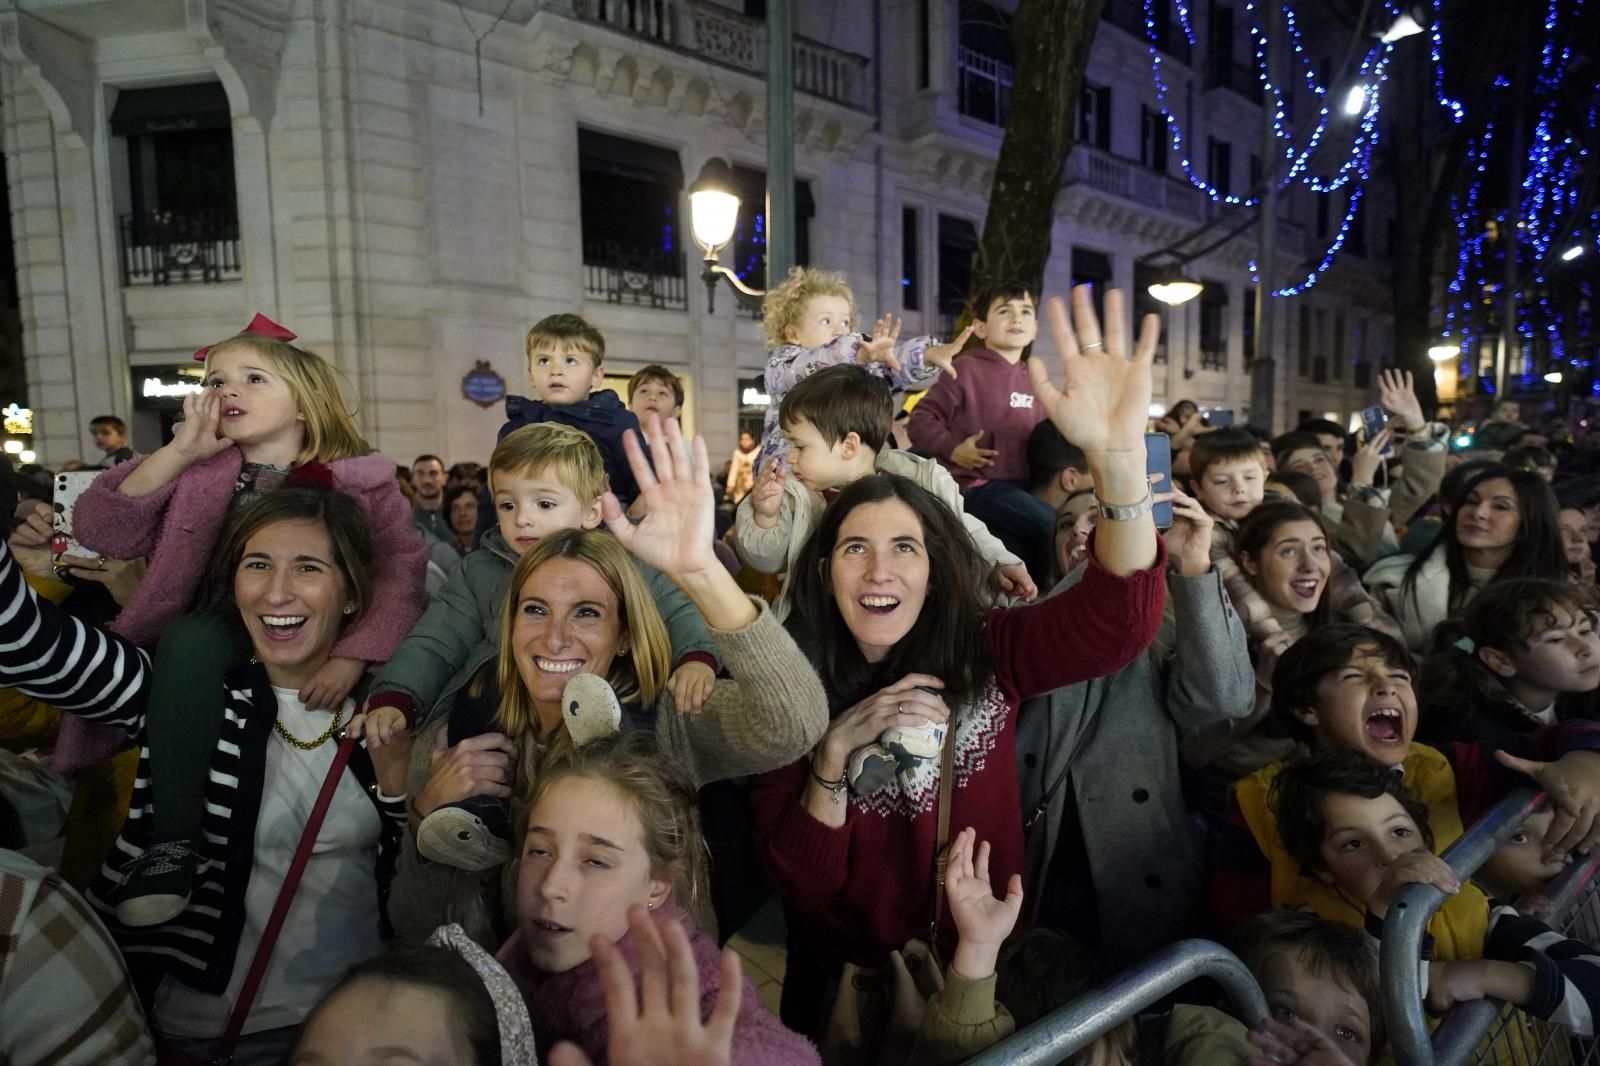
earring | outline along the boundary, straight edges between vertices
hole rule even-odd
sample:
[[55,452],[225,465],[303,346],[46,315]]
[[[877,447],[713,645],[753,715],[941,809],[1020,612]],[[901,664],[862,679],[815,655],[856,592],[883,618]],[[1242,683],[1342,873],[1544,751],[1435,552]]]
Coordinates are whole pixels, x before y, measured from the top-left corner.
[[343,614],[350,615],[354,613],[355,609],[354,604],[347,604],[343,609]]
[[654,901],[647,901],[647,911],[653,911],[654,907]]

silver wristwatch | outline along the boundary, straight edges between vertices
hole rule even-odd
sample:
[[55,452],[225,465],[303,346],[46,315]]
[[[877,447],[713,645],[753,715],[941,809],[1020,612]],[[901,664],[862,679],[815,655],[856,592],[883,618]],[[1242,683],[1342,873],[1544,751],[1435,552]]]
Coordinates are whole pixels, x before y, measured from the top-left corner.
[[1153,508],[1153,493],[1147,478],[1147,488],[1143,499],[1133,505],[1113,505],[1107,503],[1096,494],[1095,501],[1101,516],[1111,521],[1131,521],[1151,513]]

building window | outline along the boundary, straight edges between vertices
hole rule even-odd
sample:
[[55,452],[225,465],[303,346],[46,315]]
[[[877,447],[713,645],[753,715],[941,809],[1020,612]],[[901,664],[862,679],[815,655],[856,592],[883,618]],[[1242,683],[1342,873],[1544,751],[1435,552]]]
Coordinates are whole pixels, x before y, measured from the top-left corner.
[[1347,322],[1344,312],[1338,312],[1334,318],[1334,332],[1332,342],[1333,353],[1332,366],[1332,376],[1335,381],[1342,381],[1344,376],[1346,353],[1346,330]]
[[1208,181],[1222,196],[1231,195],[1231,143],[1211,137],[1208,141]]
[[[1147,314],[1158,314],[1166,322],[1164,313],[1168,306],[1159,301],[1149,293],[1149,286],[1157,282],[1161,271],[1149,265],[1136,263],[1134,270],[1133,322],[1142,322]],[[1164,328],[1154,356],[1155,363],[1166,363],[1168,358],[1166,332]]]
[[1013,58],[1009,35],[1008,17],[996,7],[981,0],[962,0],[959,9],[957,69],[958,83],[958,110],[962,114],[996,126],[1004,126],[1008,117],[1012,84]]
[[1315,233],[1318,238],[1326,238],[1328,234],[1329,222],[1329,198],[1327,194],[1317,194],[1314,196],[1315,202]]
[[920,219],[918,209],[905,205],[902,209],[902,310],[914,311],[920,309]]
[[1254,286],[1245,290],[1242,305],[1242,349],[1247,370],[1256,359],[1256,310],[1257,294]]
[[1074,246],[1071,251],[1071,287],[1089,284],[1096,312],[1103,320],[1103,292],[1110,287],[1113,276],[1111,260],[1105,253]]
[[1096,86],[1084,81],[1079,100],[1079,116],[1077,136],[1080,143],[1109,151],[1111,147],[1112,113],[1112,99],[1110,86]]
[[1140,161],[1142,165],[1161,173],[1167,173],[1167,154],[1170,141],[1168,126],[1165,116],[1158,110],[1142,104],[1141,111],[1141,134]]
[[[1188,63],[1192,57],[1192,49],[1178,21],[1173,18],[1170,0],[1150,0],[1149,6],[1155,46],[1181,62]],[[1137,37],[1142,44],[1151,41],[1151,27],[1146,25],[1146,0],[1106,0],[1103,12],[1103,18]]]
[[1327,359],[1324,353],[1327,340],[1327,312],[1323,309],[1317,309],[1314,313],[1314,331],[1313,340],[1315,347],[1315,353],[1313,357],[1313,379],[1315,383],[1322,384],[1327,382],[1329,378]]
[[1364,257],[1368,255],[1367,232],[1367,212],[1358,208],[1354,217],[1350,220],[1348,233],[1344,249],[1357,256]]
[[1311,377],[1313,351],[1311,310],[1303,305],[1299,310],[1298,329],[1298,372],[1302,378]]
[[1226,286],[1219,282],[1206,280],[1200,298],[1200,331],[1199,343],[1202,369],[1224,370],[1227,363],[1227,315],[1229,296]]
[[220,82],[122,90],[109,117],[112,137],[124,138],[128,163],[125,201],[129,210],[118,219],[124,285],[165,284],[176,281],[213,282],[240,278],[238,218],[230,108]]
[[1249,158],[1249,175],[1251,190],[1251,195],[1261,195],[1263,191],[1261,187],[1263,183],[1263,172],[1260,154],[1252,153]]
[[954,326],[965,309],[971,286],[973,267],[980,244],[977,228],[973,223],[963,218],[941,214],[937,218],[938,238],[938,290],[939,336],[954,336]]
[[678,151],[581,128],[578,132],[579,156],[580,215],[587,294],[611,302],[678,310],[687,309],[687,284],[684,253],[680,243],[678,208],[684,181]]
[[[741,200],[732,247],[731,266],[744,282],[754,288],[763,289],[767,288],[766,261],[767,228],[766,223],[766,179],[764,170],[735,164],[732,168],[734,182]],[[808,182],[796,179],[793,200],[795,221],[794,265],[809,266],[809,224],[815,213],[815,205]],[[758,308],[749,312],[756,317],[760,315]]]

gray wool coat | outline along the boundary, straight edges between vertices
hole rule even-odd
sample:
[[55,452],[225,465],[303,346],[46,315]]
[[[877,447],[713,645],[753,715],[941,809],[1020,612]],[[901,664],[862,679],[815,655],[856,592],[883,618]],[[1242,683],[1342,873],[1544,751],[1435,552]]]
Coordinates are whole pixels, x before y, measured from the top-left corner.
[[[1067,807],[1066,790],[1072,789],[1089,859],[1106,957],[1119,968],[1180,937],[1199,904],[1203,887],[1202,850],[1198,831],[1185,806],[1179,780],[1179,743],[1188,731],[1218,720],[1248,716],[1254,704],[1254,680],[1245,630],[1215,569],[1195,578],[1168,573],[1169,615],[1151,648],[1117,674],[1062,688],[1022,705],[1016,729],[1017,764],[1026,834],[1024,875],[1034,921]],[[1059,583],[1052,595],[1076,582],[1076,572]]]

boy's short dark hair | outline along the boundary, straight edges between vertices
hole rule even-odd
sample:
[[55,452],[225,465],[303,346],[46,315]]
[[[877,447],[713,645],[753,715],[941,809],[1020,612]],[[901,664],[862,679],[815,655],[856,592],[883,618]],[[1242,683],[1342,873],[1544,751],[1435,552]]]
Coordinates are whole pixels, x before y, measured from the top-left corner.
[[681,407],[685,399],[685,393],[679,377],[660,364],[651,364],[639,370],[630,377],[627,387],[628,400],[631,404],[636,388],[648,381],[654,381],[664,385],[673,393],[675,406]]
[[1547,448],[1537,445],[1518,445],[1507,450],[1501,460],[1504,465],[1514,469],[1532,470],[1538,468],[1554,468],[1558,463],[1553,453]]
[[1309,743],[1313,740],[1313,731],[1297,717],[1297,712],[1315,706],[1318,686],[1324,678],[1347,665],[1358,649],[1370,648],[1392,669],[1415,673],[1417,662],[1404,644],[1387,633],[1354,623],[1330,623],[1313,629],[1282,653],[1273,672],[1270,716],[1293,738]]
[[1070,468],[1087,472],[1086,456],[1082,449],[1066,439],[1048,418],[1036,424],[1029,436],[1026,446],[1026,455],[1031,489],[1038,489],[1056,479],[1062,471]]
[[1276,482],[1290,489],[1296,499],[1309,510],[1318,511],[1323,501],[1321,490],[1310,475],[1285,469],[1278,469],[1269,474],[1267,478],[1268,483]]
[[1025,299],[1035,301],[1035,295],[1028,285],[1015,279],[1005,279],[993,283],[976,291],[973,297],[971,308],[973,319],[980,321],[986,318],[994,303]]
[[418,465],[425,462],[436,462],[440,464],[441,468],[445,467],[444,461],[439,456],[431,454],[423,454],[418,456],[413,460],[412,467],[414,469]]
[[605,341],[601,331],[579,315],[571,313],[559,313],[542,318],[529,331],[525,340],[525,352],[530,361],[537,349],[554,346],[560,347],[568,344],[589,356],[597,369],[603,362],[605,351]]
[[1386,1039],[1378,968],[1360,930],[1307,911],[1281,908],[1254,917],[1228,934],[1227,945],[1259,980],[1270,958],[1287,953],[1318,978],[1329,978],[1354,990],[1366,1002],[1371,1026],[1370,1043],[1373,1059],[1382,1052]]
[[1093,954],[1066,933],[1052,928],[1038,927],[1005,942],[997,961],[996,1000],[1004,1003],[1020,1029],[1086,992],[1101,977]]
[[1323,446],[1315,434],[1310,432],[1292,431],[1279,436],[1270,442],[1275,462],[1280,466],[1284,465],[1292,453],[1299,450],[1310,448],[1320,451]]
[[125,436],[127,432],[126,422],[114,415],[102,415],[91,419],[89,423],[90,427],[106,426]]
[[1343,441],[1347,435],[1345,429],[1338,423],[1332,420],[1323,418],[1310,418],[1301,421],[1294,432],[1301,433],[1333,435]]
[[841,364],[822,369],[801,380],[784,395],[779,407],[779,424],[785,429],[802,420],[811,423],[829,446],[836,444],[852,432],[856,433],[864,446],[874,451],[881,450],[892,429],[894,403],[890,387],[884,379],[857,365]]
[[1426,847],[1432,850],[1433,838],[1426,807],[1407,791],[1401,774],[1357,752],[1319,752],[1304,760],[1285,765],[1274,779],[1269,796],[1279,836],[1290,855],[1305,874],[1316,874],[1326,869],[1320,850],[1328,829],[1322,802],[1328,795],[1348,795],[1371,800],[1388,794],[1396,799],[1417,826]]
[[1265,460],[1256,439],[1242,428],[1222,428],[1196,437],[1189,450],[1189,466],[1191,479],[1197,483],[1204,475],[1207,468],[1218,463],[1246,459],[1253,459],[1260,463],[1265,471]]

